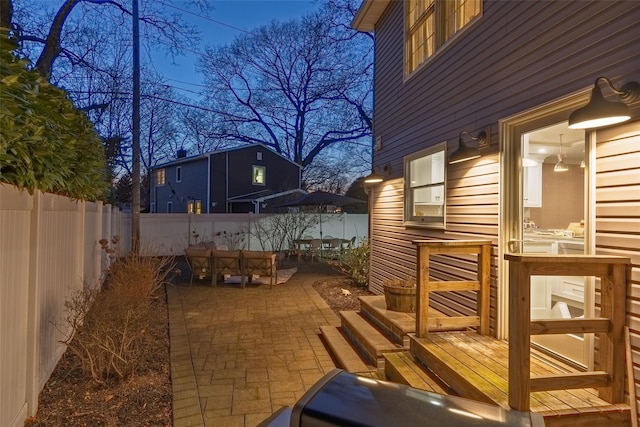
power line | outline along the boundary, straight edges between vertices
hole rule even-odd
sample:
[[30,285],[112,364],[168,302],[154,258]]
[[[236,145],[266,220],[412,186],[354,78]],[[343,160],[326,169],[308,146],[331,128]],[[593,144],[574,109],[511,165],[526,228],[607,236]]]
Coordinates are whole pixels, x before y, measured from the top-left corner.
[[173,5],[166,3],[162,1],[158,1],[158,3],[163,5],[180,11],[194,16],[199,18],[205,20],[227,27],[244,33],[251,34],[251,32],[217,20],[210,18],[209,17],[192,12],[186,9],[183,9]]

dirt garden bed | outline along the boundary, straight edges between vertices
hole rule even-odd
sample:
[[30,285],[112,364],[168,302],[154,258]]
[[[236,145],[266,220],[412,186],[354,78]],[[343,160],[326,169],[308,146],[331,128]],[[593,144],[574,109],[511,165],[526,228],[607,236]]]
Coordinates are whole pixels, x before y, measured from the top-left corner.
[[[172,395],[170,373],[168,322],[166,299],[164,295],[154,303],[152,325],[147,342],[149,359],[144,368],[131,378],[121,383],[114,382],[101,386],[87,378],[80,368],[80,360],[69,352],[65,354],[55,369],[40,395],[39,410],[36,416],[27,420],[25,426],[33,427],[58,426],[73,427],[88,426],[172,426]],[[325,279],[314,282],[313,287],[336,313],[342,310],[359,310],[358,296],[370,294],[365,288],[352,285],[350,279],[334,273]]]

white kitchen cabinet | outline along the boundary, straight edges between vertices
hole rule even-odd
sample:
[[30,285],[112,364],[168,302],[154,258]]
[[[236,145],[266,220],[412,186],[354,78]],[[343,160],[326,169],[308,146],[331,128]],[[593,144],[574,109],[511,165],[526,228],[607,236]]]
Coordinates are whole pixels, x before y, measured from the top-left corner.
[[523,168],[523,201],[524,207],[542,207],[542,164],[538,163],[537,165]]

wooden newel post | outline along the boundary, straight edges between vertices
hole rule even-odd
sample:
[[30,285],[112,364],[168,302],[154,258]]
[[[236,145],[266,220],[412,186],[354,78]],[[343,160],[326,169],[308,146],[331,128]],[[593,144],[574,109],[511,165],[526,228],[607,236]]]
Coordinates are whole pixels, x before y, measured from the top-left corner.
[[416,334],[418,338],[423,338],[427,336],[428,332],[428,320],[429,298],[428,282],[429,266],[429,251],[427,247],[423,246],[417,246],[417,262],[418,264],[416,282],[417,286],[416,295]]
[[509,405],[513,410],[528,411],[530,407],[530,299],[531,291],[529,265],[519,262],[511,262],[509,272],[509,324],[508,328],[509,350]]

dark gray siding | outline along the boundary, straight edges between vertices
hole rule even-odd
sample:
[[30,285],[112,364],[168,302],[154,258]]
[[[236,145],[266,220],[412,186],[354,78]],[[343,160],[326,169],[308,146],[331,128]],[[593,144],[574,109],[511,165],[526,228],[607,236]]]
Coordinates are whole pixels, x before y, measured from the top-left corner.
[[469,29],[461,33],[411,76],[403,79],[403,1],[392,2],[376,28],[376,76],[375,135],[382,138],[383,149],[376,153],[375,163],[381,165],[391,163],[394,176],[402,176],[402,156],[446,140],[455,141],[460,130],[476,130],[490,125],[495,134],[498,120],[590,86],[598,75],[605,75],[617,81],[628,79],[631,73],[638,73],[640,1],[488,1],[484,1],[484,13]]
[[[202,200],[203,206],[203,212],[206,212],[207,194],[207,185],[206,181],[207,171],[207,159],[204,157],[199,159],[190,159],[184,162],[171,164],[164,167],[166,175],[166,184],[160,186],[152,185],[151,191],[155,193],[151,195],[151,201],[156,200],[156,212],[161,213],[166,213],[167,209],[167,203],[171,201],[173,213],[177,213],[186,212],[188,199]],[[182,169],[182,178],[181,182],[176,182],[176,170],[179,165]]]
[[[217,204],[211,208],[211,212],[229,212],[230,205],[226,201],[236,199],[252,198],[283,191],[300,188],[300,170],[299,166],[263,146],[255,145],[232,150],[211,154],[211,200]],[[266,173],[265,185],[253,185],[252,180],[253,165],[265,167]],[[251,202],[244,203],[234,203],[233,212],[246,212],[253,211],[254,207]],[[262,153],[262,159],[258,160],[258,153]],[[228,176],[228,183],[224,183]]]
[[[371,195],[371,289],[380,293],[385,279],[415,274],[415,250],[410,241],[419,238],[488,238],[494,243],[491,282],[492,325],[495,320],[500,188],[501,181],[515,178],[500,176],[499,121],[590,87],[598,76],[607,76],[619,84],[631,80],[640,80],[640,1],[497,1],[485,0],[482,16],[409,77],[403,75],[404,27],[403,1],[392,1],[376,26],[375,136],[382,139],[382,149],[374,153],[375,166],[391,165],[391,179],[373,188]],[[461,131],[476,131],[489,128],[492,147],[477,163],[452,165],[447,168],[446,230],[410,228],[403,224],[404,185],[403,176],[403,157],[445,141],[452,150]],[[462,258],[453,260],[437,259],[436,275],[470,277],[476,268],[469,260]],[[467,311],[471,297],[460,293],[449,300],[437,299],[436,304],[447,312]],[[631,236],[615,233],[616,245],[638,248],[638,223],[634,220],[618,226],[626,230],[635,229]],[[607,189],[608,196],[624,191],[628,200],[617,206],[625,211],[638,207],[638,197],[631,201],[629,188]],[[637,179],[630,171],[615,171],[616,178]],[[597,237],[598,242],[607,242],[613,237],[601,232]],[[634,103],[634,113],[640,116],[640,103]],[[557,120],[567,120],[568,112]],[[599,227],[606,223],[599,219]]]

